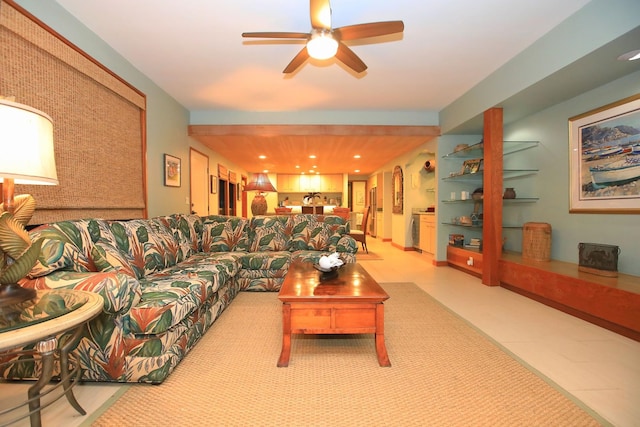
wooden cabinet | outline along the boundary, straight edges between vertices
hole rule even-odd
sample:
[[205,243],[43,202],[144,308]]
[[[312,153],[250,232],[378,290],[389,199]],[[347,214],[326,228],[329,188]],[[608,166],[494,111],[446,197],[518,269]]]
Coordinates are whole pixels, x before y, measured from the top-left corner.
[[333,175],[320,175],[320,191],[324,193],[337,193],[343,191],[343,176],[340,174]]
[[278,192],[300,192],[300,175],[295,175],[279,174],[277,177],[277,188]]
[[420,248],[423,252],[427,252],[433,254],[435,253],[435,215],[420,215],[420,235],[419,242]]
[[447,261],[450,266],[457,268],[478,277],[482,277],[483,271],[483,254],[477,250],[471,249],[461,248],[450,245],[447,248]]
[[320,175],[300,175],[299,178],[300,188],[299,192],[320,192]]
[[343,177],[341,174],[325,175],[305,175],[283,174],[279,174],[277,178],[277,188],[278,192],[291,193],[295,193],[300,192],[304,193],[311,192],[334,193],[343,193]]

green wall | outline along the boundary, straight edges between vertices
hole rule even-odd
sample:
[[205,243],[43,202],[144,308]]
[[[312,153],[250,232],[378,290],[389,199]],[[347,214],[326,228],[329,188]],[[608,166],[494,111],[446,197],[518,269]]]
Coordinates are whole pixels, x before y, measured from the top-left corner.
[[[530,116],[506,127],[504,134],[505,140],[540,140],[540,146],[526,152],[539,167],[539,172],[535,177],[536,191],[540,201],[527,207],[526,220],[546,222],[552,225],[552,258],[570,262],[578,262],[578,243],[583,242],[603,243],[617,245],[621,248],[618,266],[619,271],[629,274],[640,275],[640,264],[637,259],[640,252],[640,214],[603,214],[569,213],[569,143],[568,122],[569,118],[635,94],[640,94],[640,72],[636,72]],[[521,240],[507,243],[507,248],[517,250]],[[640,209],[640,201],[636,206]]]

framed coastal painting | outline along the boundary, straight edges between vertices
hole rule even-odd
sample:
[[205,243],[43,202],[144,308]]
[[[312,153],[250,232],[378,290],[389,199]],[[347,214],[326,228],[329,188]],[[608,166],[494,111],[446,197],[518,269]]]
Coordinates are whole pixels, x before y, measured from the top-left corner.
[[172,187],[181,187],[181,159],[177,157],[172,156],[168,154],[164,154],[164,185]]
[[630,97],[569,119],[570,195],[570,213],[640,213],[640,93]]

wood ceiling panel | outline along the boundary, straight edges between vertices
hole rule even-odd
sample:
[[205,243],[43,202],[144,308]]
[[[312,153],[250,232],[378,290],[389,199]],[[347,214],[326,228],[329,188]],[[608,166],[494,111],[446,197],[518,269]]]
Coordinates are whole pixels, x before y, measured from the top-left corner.
[[[439,135],[439,128],[435,126],[396,126],[298,125],[191,125],[189,129],[189,135],[216,152],[250,172],[258,172],[266,169],[271,173],[299,173],[314,170],[322,174],[344,173],[365,175],[373,173],[394,158],[411,151],[428,141]],[[310,159],[309,155],[316,155],[317,159]],[[355,159],[353,155],[361,155],[360,159]],[[265,155],[266,159],[260,159],[259,155]]]

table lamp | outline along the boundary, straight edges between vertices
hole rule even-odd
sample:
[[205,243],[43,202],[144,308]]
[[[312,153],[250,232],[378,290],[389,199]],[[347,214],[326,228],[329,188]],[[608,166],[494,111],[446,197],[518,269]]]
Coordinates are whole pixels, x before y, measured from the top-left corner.
[[245,187],[244,191],[256,191],[256,194],[251,204],[251,211],[254,216],[267,214],[267,201],[262,193],[267,192],[275,192],[277,191],[265,173],[258,173],[253,175],[249,183]]
[[[20,196],[20,203],[16,205],[14,184],[58,185],[58,181],[55,166],[52,119],[46,114],[31,107],[0,98],[0,180],[2,184],[3,204],[0,210],[0,255],[3,259],[0,275],[0,307],[19,303],[35,297],[35,290],[22,288],[16,282],[27,275],[33,266],[39,254],[39,247],[35,250],[27,251],[32,245],[29,236],[24,227],[30,220],[35,208],[35,203],[30,195]],[[29,265],[21,258],[31,258],[34,262]]]

